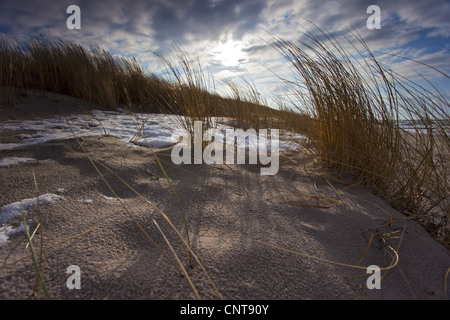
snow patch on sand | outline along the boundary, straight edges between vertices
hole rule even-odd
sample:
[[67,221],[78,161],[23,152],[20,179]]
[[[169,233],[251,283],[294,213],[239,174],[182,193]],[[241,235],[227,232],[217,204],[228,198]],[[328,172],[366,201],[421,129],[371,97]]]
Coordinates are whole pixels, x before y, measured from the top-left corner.
[[7,167],[25,162],[31,161],[35,161],[35,159],[33,158],[15,157],[9,157],[1,159],[0,160],[0,167]]
[[54,194],[48,194],[40,195],[39,197],[26,199],[3,206],[0,210],[0,247],[3,246],[11,235],[24,231],[22,224],[15,228],[11,226],[7,225],[12,219],[19,217],[23,213],[33,208],[37,207],[38,200],[40,205],[49,205],[55,203],[64,199],[64,197],[60,195]]
[[[63,119],[56,117],[45,119],[21,121],[11,121],[4,124],[2,130],[23,130],[36,131],[36,134],[20,134],[16,136],[22,140],[17,143],[0,144],[0,150],[9,150],[25,146],[40,144],[54,140],[70,138],[107,135],[117,137],[131,146],[156,147],[156,148],[169,147],[179,142],[181,136],[184,129],[182,124],[183,118],[175,115],[159,114],[146,114],[136,113],[132,114],[122,111],[104,111],[94,110],[89,114],[75,114]],[[247,136],[249,142],[246,146],[238,142],[238,147],[257,150],[259,144],[268,144],[264,139],[258,139],[257,135],[250,134],[246,135],[243,130],[241,133],[237,132],[237,141],[241,141]],[[220,123],[217,118],[213,118],[213,125],[216,129],[216,141],[224,142],[223,137],[227,129],[234,127]],[[294,135],[281,139],[279,147],[281,151],[298,147],[298,145],[290,139]],[[303,139],[303,136],[296,135],[295,139]]]
[[20,233],[25,231],[24,226],[22,223],[17,227],[8,226],[0,227],[0,248],[4,246],[7,242],[9,238],[17,233]]

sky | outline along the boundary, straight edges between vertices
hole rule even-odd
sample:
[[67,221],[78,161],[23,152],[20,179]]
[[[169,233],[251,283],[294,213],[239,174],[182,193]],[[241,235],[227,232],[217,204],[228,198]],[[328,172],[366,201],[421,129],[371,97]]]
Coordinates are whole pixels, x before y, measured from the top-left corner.
[[[405,1],[345,0],[340,1],[284,0],[112,0],[105,1],[85,0],[0,0],[0,31],[5,37],[21,41],[26,37],[42,35],[49,39],[62,39],[75,41],[86,46],[98,46],[120,56],[135,57],[149,73],[163,73],[165,67],[158,55],[175,62],[175,45],[180,46],[188,55],[198,55],[203,68],[211,74],[219,91],[225,81],[239,82],[243,78],[252,83],[272,107],[274,97],[289,93],[279,78],[292,77],[292,68],[270,44],[276,36],[289,41],[301,40],[305,30],[314,30],[312,23],[338,37],[349,36],[352,30],[356,30],[367,43],[374,53],[383,52],[414,59],[450,74],[450,0]],[[449,96],[450,88],[449,77],[406,59],[400,59],[390,55],[381,55],[380,59],[395,71],[414,80],[420,81],[420,73]],[[77,5],[80,9],[80,29],[68,29],[66,22],[72,13],[66,12],[69,5]],[[369,29],[366,21],[374,12],[367,13],[367,7],[377,5],[380,9],[380,29]]]

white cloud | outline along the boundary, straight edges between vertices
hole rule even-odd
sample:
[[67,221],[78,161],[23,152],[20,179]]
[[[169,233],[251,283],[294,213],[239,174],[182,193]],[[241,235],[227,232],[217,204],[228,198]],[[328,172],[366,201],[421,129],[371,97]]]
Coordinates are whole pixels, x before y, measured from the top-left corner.
[[[419,1],[376,1],[381,10],[381,30],[368,30],[365,25],[368,16],[366,10],[373,0],[318,1],[308,0],[301,1],[287,0],[235,0],[217,1],[199,0],[193,1],[177,0],[127,1],[123,0],[101,1],[77,1],[81,9],[82,30],[67,30],[65,22],[68,16],[64,11],[72,1],[24,0],[8,0],[0,3],[0,25],[9,27],[8,35],[21,39],[25,36],[43,34],[50,38],[71,39],[86,46],[98,45],[114,54],[133,56],[150,71],[159,72],[164,69],[162,61],[152,53],[156,51],[171,61],[177,60],[173,51],[173,43],[179,43],[187,53],[197,53],[205,68],[210,68],[220,80],[235,74],[251,74],[261,91],[266,90],[273,91],[274,84],[277,80],[272,71],[284,77],[290,77],[290,68],[278,52],[269,45],[272,34],[287,40],[306,40],[303,31],[315,29],[308,20],[324,30],[330,31],[346,49],[352,50],[351,46],[341,39],[354,26],[373,52],[380,51],[397,53],[449,71],[449,52],[440,48],[431,50],[419,48],[418,40],[423,38],[440,37],[443,43],[450,35],[450,21],[448,17],[450,2],[443,0]],[[391,63],[394,70],[415,76],[414,70],[423,69],[418,65],[413,66],[413,62],[384,57],[384,61]]]

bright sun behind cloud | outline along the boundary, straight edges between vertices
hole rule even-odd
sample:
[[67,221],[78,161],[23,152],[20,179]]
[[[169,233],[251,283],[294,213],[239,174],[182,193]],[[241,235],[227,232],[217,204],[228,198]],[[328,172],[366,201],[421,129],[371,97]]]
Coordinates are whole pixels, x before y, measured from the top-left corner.
[[214,57],[213,60],[220,63],[224,66],[231,67],[235,67],[239,65],[242,60],[246,59],[246,54],[242,51],[244,47],[243,43],[239,41],[228,40],[227,42],[219,44],[218,46],[214,47],[211,51]]

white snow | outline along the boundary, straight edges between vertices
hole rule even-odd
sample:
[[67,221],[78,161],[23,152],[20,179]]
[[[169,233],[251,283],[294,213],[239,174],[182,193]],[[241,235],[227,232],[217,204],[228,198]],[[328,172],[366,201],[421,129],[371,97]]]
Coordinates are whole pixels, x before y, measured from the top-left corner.
[[24,162],[32,161],[36,160],[32,158],[16,157],[9,157],[1,159],[0,160],[0,167],[7,167],[18,164]]
[[[272,134],[270,130],[266,130],[266,137],[263,136],[255,130],[247,130],[237,129],[227,126],[220,125],[215,129],[211,129],[210,135],[214,135],[214,142],[221,144],[228,143],[227,138],[228,134],[226,129],[234,129],[232,134],[236,136],[236,146],[250,151],[266,150],[270,152],[272,147],[271,138]],[[285,135],[280,139],[279,143],[275,143],[274,147],[278,148],[279,153],[289,149],[294,150],[300,146],[295,142],[295,139],[304,139],[304,137],[299,135],[293,135]]]
[[30,209],[37,206],[37,202],[39,201],[39,205],[47,205],[52,204],[64,199],[64,197],[60,195],[54,194],[45,194],[37,197],[31,198],[26,199],[3,206],[0,210],[0,225],[4,225],[13,219],[21,215],[21,213]]
[[[23,140],[17,143],[0,144],[0,150],[9,150],[25,146],[39,144],[58,139],[65,139],[104,135],[115,136],[132,146],[157,147],[166,147],[176,144],[180,139],[181,134],[184,130],[182,124],[183,119],[176,115],[153,114],[143,114],[139,113],[131,114],[121,111],[117,112],[93,110],[90,114],[84,114],[72,115],[66,118],[57,117],[46,119],[22,121],[12,121],[5,123],[2,129],[7,130],[22,130],[35,131],[35,134],[18,134],[17,137]],[[267,141],[253,134],[248,135],[248,145],[244,146],[241,142],[245,136],[245,131],[237,132],[238,146],[249,149],[257,149],[259,144],[270,145]],[[297,143],[291,141],[293,137],[303,139],[303,136],[291,135],[283,138],[279,146],[280,151],[298,147]],[[215,134],[216,142],[224,142],[223,138],[226,129],[232,129],[232,127],[220,123],[214,119],[216,128]]]
[[17,227],[8,226],[0,227],[0,248],[4,246],[8,240],[10,236],[11,236],[17,233],[23,232],[25,231],[24,226],[22,223]]
[[36,207],[38,200],[40,205],[47,205],[52,204],[64,199],[64,197],[59,195],[53,194],[45,194],[38,197],[26,199],[3,206],[0,210],[0,247],[4,245],[10,236],[16,233],[24,231],[23,224],[15,228],[11,226],[7,225],[10,221],[19,216],[30,209]]
[[177,123],[176,116],[149,114],[129,114],[122,112],[92,110],[91,114],[84,114],[72,115],[66,118],[56,117],[45,119],[21,121],[11,121],[4,124],[2,130],[21,130],[34,131],[37,133],[31,134],[18,134],[17,137],[22,140],[17,143],[0,144],[0,150],[9,150],[21,147],[39,144],[58,139],[68,139],[76,137],[81,137],[105,135],[109,135],[117,137],[128,143],[135,143],[141,145],[145,145],[144,138],[152,146],[163,146],[176,143],[177,139],[173,136],[172,132]]
[[117,198],[115,197],[111,197],[101,194],[101,196],[107,200],[112,201],[117,200]]

